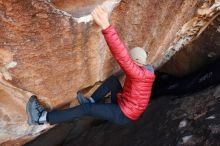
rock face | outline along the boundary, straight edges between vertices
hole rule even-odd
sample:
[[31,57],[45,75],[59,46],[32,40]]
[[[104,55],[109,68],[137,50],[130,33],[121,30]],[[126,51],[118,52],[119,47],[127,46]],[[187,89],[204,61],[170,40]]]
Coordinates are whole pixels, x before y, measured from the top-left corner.
[[196,37],[200,35],[219,13],[220,1],[209,1],[203,0],[199,1],[169,0],[165,1],[157,0],[153,1],[147,0],[89,0],[63,0],[0,0],[0,88],[0,143],[7,145],[14,144],[19,145],[29,140],[51,126],[28,126],[26,122],[27,120],[25,109],[26,104],[30,95],[35,94],[39,97],[40,101],[50,110],[69,103],[77,104],[75,100],[75,92],[84,88],[91,87],[96,83],[103,80],[114,71],[118,67],[109,53],[107,46],[99,28],[93,23],[89,13],[97,4],[101,4],[110,11],[114,10],[111,16],[112,24],[115,25],[121,37],[129,48],[137,46],[144,47],[150,54],[149,63],[152,63],[157,68],[169,60],[171,56],[188,44]]
[[220,25],[220,16],[216,16],[216,17],[201,35],[192,43],[183,48],[183,49],[175,54],[161,69],[162,71],[166,72],[180,76],[182,76],[194,71],[201,67],[205,64],[207,64],[218,58],[219,58],[220,54],[220,29],[219,31]]

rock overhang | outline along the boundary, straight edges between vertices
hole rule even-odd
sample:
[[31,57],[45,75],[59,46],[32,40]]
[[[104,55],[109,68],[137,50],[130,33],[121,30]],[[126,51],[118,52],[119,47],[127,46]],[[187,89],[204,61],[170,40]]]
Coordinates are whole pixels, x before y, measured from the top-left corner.
[[85,23],[92,21],[92,18],[90,14],[91,14],[92,10],[99,5],[106,9],[111,13],[114,8],[119,4],[121,0],[51,0],[50,2],[54,7],[63,11],[67,13],[73,17],[78,23],[84,22]]

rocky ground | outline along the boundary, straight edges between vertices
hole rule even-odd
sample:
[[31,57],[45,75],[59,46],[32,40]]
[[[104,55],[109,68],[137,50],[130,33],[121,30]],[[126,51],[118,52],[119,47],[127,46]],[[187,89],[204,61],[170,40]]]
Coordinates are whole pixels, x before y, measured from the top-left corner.
[[144,115],[137,121],[129,125],[123,126],[117,126],[105,121],[90,119],[82,119],[71,123],[67,123],[59,125],[53,129],[40,136],[35,140],[25,145],[27,146],[44,145],[50,146],[61,145],[69,146],[74,145],[82,146],[86,145],[95,146],[168,146],[220,146],[220,86],[212,87],[192,95],[186,95],[179,97],[171,96],[173,97],[162,97],[152,100]]

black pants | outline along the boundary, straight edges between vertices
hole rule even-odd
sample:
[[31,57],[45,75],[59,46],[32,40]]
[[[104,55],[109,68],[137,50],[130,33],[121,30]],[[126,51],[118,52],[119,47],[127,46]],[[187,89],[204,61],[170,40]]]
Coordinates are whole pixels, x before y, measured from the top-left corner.
[[[51,124],[55,124],[80,118],[86,116],[91,116],[100,119],[107,120],[113,123],[122,125],[131,122],[131,120],[124,115],[121,110],[117,103],[117,97],[116,95],[122,88],[120,83],[116,76],[111,76],[106,80],[105,80],[103,84],[93,93],[92,97],[95,101],[96,103],[83,104],[75,107],[63,110],[48,112],[47,117],[47,121]],[[103,103],[105,104],[98,103],[107,93],[111,92],[111,103]]]

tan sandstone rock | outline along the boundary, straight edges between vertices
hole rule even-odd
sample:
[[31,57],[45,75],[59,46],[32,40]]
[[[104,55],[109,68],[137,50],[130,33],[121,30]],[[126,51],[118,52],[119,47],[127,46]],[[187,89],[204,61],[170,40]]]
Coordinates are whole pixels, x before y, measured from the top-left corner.
[[[51,110],[60,106],[71,103],[76,104],[75,94],[78,90],[93,86],[98,82],[103,80],[118,68],[110,53],[99,28],[93,22],[90,13],[97,4],[101,4],[110,11],[114,10],[111,16],[112,21],[126,45],[130,48],[137,46],[145,48],[150,54],[149,62],[153,64],[157,68],[165,63],[177,52],[192,41],[197,35],[201,33],[219,12],[219,1],[207,1],[167,0],[165,1],[159,0],[98,0],[14,0],[0,0],[0,88],[0,144],[5,145],[20,145],[33,138],[44,130],[50,127],[49,125],[41,126],[28,126],[26,122],[27,120],[25,109],[26,104],[30,95],[36,94],[44,106]],[[206,9],[203,11],[196,12],[200,8]]]

